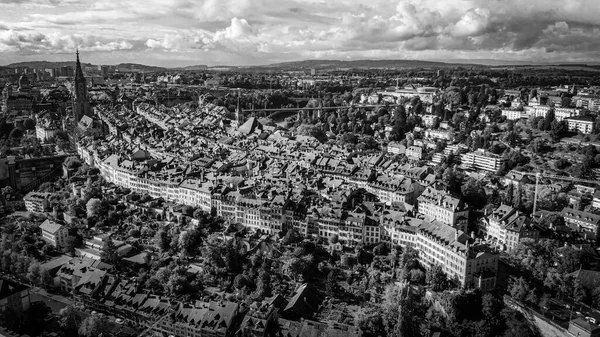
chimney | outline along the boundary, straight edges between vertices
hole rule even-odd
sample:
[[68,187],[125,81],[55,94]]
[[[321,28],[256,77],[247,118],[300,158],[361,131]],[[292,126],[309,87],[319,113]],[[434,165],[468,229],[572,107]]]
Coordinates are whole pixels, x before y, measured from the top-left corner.
[[458,240],[458,235],[459,231],[458,228],[455,228],[455,240]]
[[471,238],[474,239],[475,239],[475,232],[473,231],[471,231]]

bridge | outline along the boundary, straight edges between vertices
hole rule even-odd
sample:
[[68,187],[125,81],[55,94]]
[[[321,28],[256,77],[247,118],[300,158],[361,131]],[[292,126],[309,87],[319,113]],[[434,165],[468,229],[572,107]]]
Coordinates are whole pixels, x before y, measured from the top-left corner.
[[256,117],[261,118],[266,117],[274,119],[279,116],[283,114],[292,115],[296,114],[302,111],[316,111],[347,110],[355,108],[362,109],[374,109],[388,107],[396,107],[401,105],[396,104],[380,105],[350,105],[344,106],[322,107],[315,107],[293,108],[280,108],[258,109],[243,109],[242,111],[244,115],[248,115],[248,113]]

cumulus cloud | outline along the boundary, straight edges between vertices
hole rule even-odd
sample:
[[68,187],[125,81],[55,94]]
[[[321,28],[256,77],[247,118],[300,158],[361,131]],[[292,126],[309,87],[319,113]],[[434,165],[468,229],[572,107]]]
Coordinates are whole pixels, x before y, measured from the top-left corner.
[[[144,50],[153,50],[147,56],[167,54],[174,59],[176,55],[199,58],[238,59],[237,63],[307,57],[436,58],[440,57],[473,58],[561,58],[595,60],[600,54],[600,43],[595,42],[600,26],[600,9],[595,0],[529,0],[525,2],[518,0],[372,0],[358,4],[353,0],[312,0],[308,2],[300,0],[97,0],[92,3],[82,0],[0,0],[0,6],[8,8],[0,14],[0,51],[3,55],[62,52],[78,46],[95,52],[111,51],[116,57]],[[44,6],[60,8],[49,12]]]
[[489,9],[474,8],[476,9],[470,9],[455,25],[452,32],[454,36],[462,37],[467,36],[477,36],[481,34],[488,26],[489,21],[490,17],[490,13]]

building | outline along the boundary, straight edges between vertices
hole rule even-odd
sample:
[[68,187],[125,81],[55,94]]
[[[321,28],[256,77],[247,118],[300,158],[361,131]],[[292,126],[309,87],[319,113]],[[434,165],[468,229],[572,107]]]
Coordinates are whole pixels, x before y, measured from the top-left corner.
[[73,117],[75,122],[79,122],[83,116],[91,116],[90,106],[88,98],[86,80],[84,76],[79,57],[79,53],[77,50],[75,77],[72,91],[73,97],[72,101],[73,107]]
[[542,105],[537,106],[530,106],[524,107],[524,111],[529,115],[529,118],[545,117],[552,108],[554,111],[556,121],[561,122],[564,118],[582,116],[582,109],[572,108],[553,107]]
[[478,288],[484,291],[494,290],[496,283],[496,277],[498,266],[499,254],[484,245],[475,244],[473,239],[462,231],[451,227],[437,221],[423,223],[417,228],[415,248],[419,251],[419,261],[427,268],[437,265],[441,266],[449,279],[455,279],[462,287],[471,288]]
[[66,240],[68,236],[68,231],[67,227],[53,221],[49,219],[47,219],[39,226],[42,231],[42,236],[43,240],[47,242],[56,248],[60,249],[66,246]]
[[488,171],[496,173],[500,171],[503,167],[505,160],[502,156],[494,154],[495,153],[488,152],[483,149],[477,149],[477,151],[463,154],[461,154],[461,161],[462,165],[466,168],[476,169]]
[[539,232],[533,223],[530,217],[525,214],[521,213],[512,207],[507,205],[501,205],[487,217],[487,237],[493,244],[509,251],[515,248],[521,240],[526,238],[539,239]]
[[12,281],[4,278],[0,278],[0,311],[8,310],[12,310],[16,312],[16,313],[20,313],[28,309],[29,309],[31,303],[30,296],[29,287]]
[[47,210],[49,206],[48,199],[51,193],[38,192],[30,192],[23,197],[26,209],[31,212],[43,212]]
[[580,317],[572,320],[569,322],[568,335],[576,337],[600,337],[600,328],[598,325],[591,323]]
[[427,216],[432,219],[435,219],[447,225],[456,227],[466,232],[469,214],[468,205],[461,200],[450,195],[445,192],[429,186],[425,190],[417,199],[418,203],[418,212]]
[[425,138],[437,140],[437,139],[451,141],[453,140],[453,134],[450,130],[436,129],[438,130],[428,129],[425,132]]
[[531,179],[526,175],[516,171],[512,170],[511,170],[504,176],[503,180],[503,184],[507,187],[510,183],[511,184],[516,188],[519,186],[523,186],[532,183]]
[[506,117],[507,120],[517,120],[528,117],[527,113],[523,110],[509,109],[502,109],[501,115],[505,117]]
[[397,142],[390,142],[387,146],[387,151],[388,153],[397,155],[401,154],[405,154],[406,150],[406,147],[403,145]]
[[567,124],[569,132],[580,132],[583,134],[590,134],[593,132],[594,120],[590,117],[579,116],[581,117],[568,117],[564,119]]
[[561,212],[566,222],[573,230],[581,232],[592,232],[595,236],[598,232],[598,227],[600,223],[600,215],[595,214],[590,212],[580,211],[569,207],[565,207]]
[[28,114],[31,112],[35,97],[32,92],[30,83],[27,75],[23,73],[18,82],[18,89],[15,91],[10,83],[7,83],[2,94],[2,113],[7,114],[22,111]]
[[421,160],[423,156],[423,148],[418,146],[413,146],[415,145],[408,147],[406,150],[406,155],[409,159],[416,160]]

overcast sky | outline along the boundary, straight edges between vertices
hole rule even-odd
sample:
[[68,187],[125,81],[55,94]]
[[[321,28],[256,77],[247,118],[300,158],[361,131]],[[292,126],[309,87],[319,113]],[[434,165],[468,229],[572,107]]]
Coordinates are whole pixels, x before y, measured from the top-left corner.
[[199,64],[215,65],[220,64],[236,65],[265,64],[283,61],[310,59],[415,59],[426,60],[493,59],[549,62],[597,62],[600,58],[600,0],[305,0],[0,0],[0,64],[29,60],[65,61],[73,59],[76,47],[80,49],[82,61],[97,64],[113,64],[130,62],[164,66],[177,66]]

